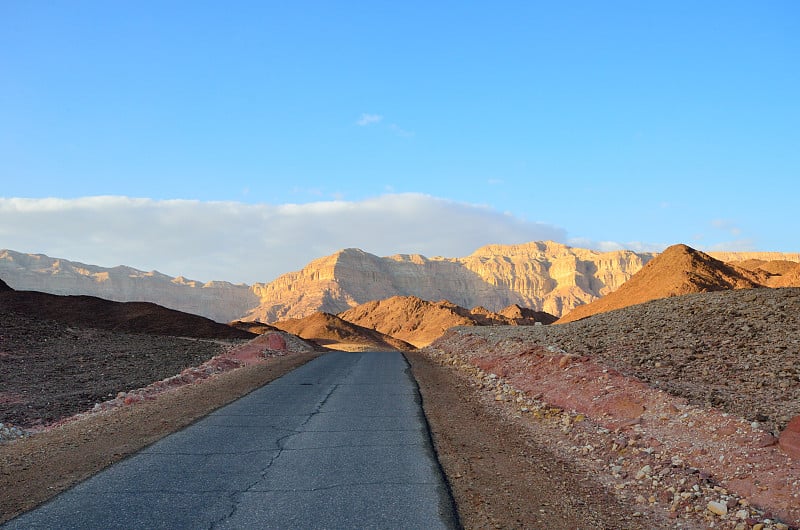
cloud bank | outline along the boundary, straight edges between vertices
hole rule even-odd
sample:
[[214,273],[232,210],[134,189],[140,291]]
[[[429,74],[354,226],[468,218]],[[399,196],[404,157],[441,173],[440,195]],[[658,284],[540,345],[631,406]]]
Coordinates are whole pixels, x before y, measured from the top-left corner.
[[451,201],[422,194],[386,194],[358,202],[334,201],[279,205],[144,199],[115,196],[103,196],[74,199],[34,199],[0,198],[0,247],[22,252],[37,253],[106,267],[124,265],[202,281],[219,280],[250,283],[271,281],[281,274],[299,269],[312,260],[345,248],[356,247],[380,256],[402,253],[418,253],[428,256],[464,257],[485,244],[512,244],[538,240],[566,241],[566,231],[560,227],[525,220],[482,206]]

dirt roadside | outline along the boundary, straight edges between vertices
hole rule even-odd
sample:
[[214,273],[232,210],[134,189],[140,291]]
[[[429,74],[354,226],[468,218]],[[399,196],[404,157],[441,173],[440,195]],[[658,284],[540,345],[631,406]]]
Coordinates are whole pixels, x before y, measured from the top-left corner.
[[151,400],[86,416],[33,436],[0,445],[0,524],[32,508],[103,469],[167,435],[183,428],[216,409],[275,379],[320,355],[317,351],[271,358],[264,363],[247,366],[209,378],[197,384],[191,384],[157,395]]
[[613,497],[585,471],[548,451],[517,423],[510,421],[498,407],[489,405],[478,390],[454,370],[433,362],[422,353],[411,352],[406,355],[419,386],[438,457],[446,474],[465,528],[637,529],[664,527],[657,521],[643,521],[633,516],[635,510]]

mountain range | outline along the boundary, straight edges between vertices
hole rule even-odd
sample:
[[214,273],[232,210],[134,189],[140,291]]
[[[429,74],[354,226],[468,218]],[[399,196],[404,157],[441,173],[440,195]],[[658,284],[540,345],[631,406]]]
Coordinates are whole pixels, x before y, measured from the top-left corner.
[[[221,281],[203,283],[180,277],[171,277],[155,271],[145,272],[125,266],[106,268],[35,254],[25,254],[9,250],[0,250],[0,277],[16,290],[32,290],[64,295],[90,295],[116,301],[145,301],[223,322],[237,320],[271,322],[305,317],[317,312],[338,314],[365,303],[400,296],[415,296],[425,300],[445,300],[465,308],[480,307],[494,313],[511,306],[546,312],[559,317],[617,290],[658,254],[627,251],[600,252],[547,241],[512,245],[488,245],[463,258],[428,257],[408,254],[380,257],[358,249],[346,249],[313,261],[298,271],[287,273],[268,283],[237,284]],[[743,263],[765,278],[776,273],[758,267],[770,268],[776,259],[790,264],[800,261],[800,254],[760,253],[725,253],[719,257]]]

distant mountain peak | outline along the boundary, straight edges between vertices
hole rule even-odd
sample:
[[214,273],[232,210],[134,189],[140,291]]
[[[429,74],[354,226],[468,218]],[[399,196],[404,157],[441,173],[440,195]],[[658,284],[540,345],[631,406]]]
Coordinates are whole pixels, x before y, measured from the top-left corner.
[[558,324],[581,319],[595,314],[646,302],[651,300],[694,293],[733,289],[753,288],[762,286],[757,275],[747,270],[723,262],[705,253],[683,244],[677,244],[669,247],[649,262],[617,290],[588,304],[577,307],[558,320]]

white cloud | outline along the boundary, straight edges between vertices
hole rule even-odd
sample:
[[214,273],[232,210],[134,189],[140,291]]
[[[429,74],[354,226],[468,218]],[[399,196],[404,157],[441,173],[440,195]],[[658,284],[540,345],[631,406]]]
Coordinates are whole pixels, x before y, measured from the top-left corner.
[[482,206],[451,201],[422,194],[386,194],[354,203],[341,200],[279,205],[181,200],[164,201],[114,196],[73,199],[0,199],[0,247],[22,252],[34,252],[100,266],[124,265],[202,281],[267,282],[284,273],[300,269],[308,262],[343,248],[354,247],[382,256],[400,253],[420,253],[427,256],[464,257],[485,244],[510,244],[538,240],[564,241],[567,233],[562,228],[542,223],[528,221]]
[[383,120],[383,115],[363,113],[357,121],[356,124],[360,126],[367,126],[373,124],[378,123]]

